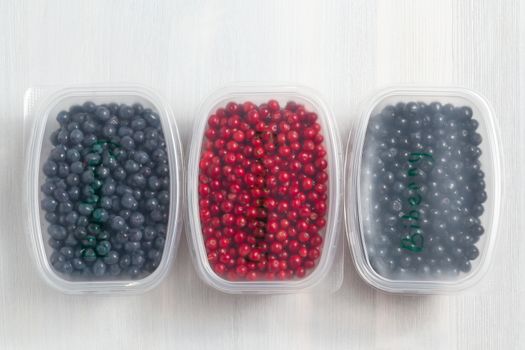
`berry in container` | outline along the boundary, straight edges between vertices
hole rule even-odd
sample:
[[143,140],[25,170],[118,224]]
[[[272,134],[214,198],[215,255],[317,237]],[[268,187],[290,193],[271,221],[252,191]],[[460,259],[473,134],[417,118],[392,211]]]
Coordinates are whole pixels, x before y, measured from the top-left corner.
[[192,250],[197,270],[203,280],[219,290],[230,293],[282,293],[306,290],[319,283],[327,273],[333,261],[337,242],[340,192],[340,147],[330,111],[317,94],[306,88],[290,86],[258,86],[243,84],[220,90],[206,101],[200,111],[195,124],[189,159],[188,174],[188,209]]
[[501,198],[502,179],[498,136],[492,109],[484,98],[470,90],[455,88],[430,88],[408,87],[387,89],[376,94],[365,107],[358,125],[348,146],[345,209],[348,236],[357,270],[368,283],[384,291],[409,294],[453,292],[474,285],[488,268],[496,238]]
[[94,85],[68,87],[57,89],[31,89],[26,93],[25,112],[27,124],[31,127],[27,150],[27,203],[31,243],[39,270],[48,283],[65,293],[116,293],[143,292],[156,286],[166,274],[173,259],[179,238],[179,221],[182,190],[182,167],[181,148],[178,133],[171,110],[155,93],[144,87],[132,85],[120,86]]

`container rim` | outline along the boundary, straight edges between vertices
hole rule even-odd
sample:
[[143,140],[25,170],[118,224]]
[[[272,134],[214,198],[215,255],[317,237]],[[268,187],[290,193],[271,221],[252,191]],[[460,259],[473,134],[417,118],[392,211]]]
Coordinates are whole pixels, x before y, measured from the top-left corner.
[[[190,244],[195,267],[201,279],[209,285],[223,292],[234,294],[247,293],[261,294],[288,293],[306,290],[315,287],[326,275],[333,262],[338,240],[339,207],[341,198],[341,177],[340,173],[342,158],[340,143],[332,113],[318,93],[309,88],[295,84],[288,84],[239,82],[228,85],[217,90],[206,99],[198,110],[193,129],[193,138],[190,147],[187,174],[188,221],[190,228]],[[329,209],[322,253],[318,264],[310,275],[301,280],[277,281],[229,281],[217,275],[212,269],[208,261],[204,246],[198,208],[198,164],[201,153],[202,141],[208,118],[214,108],[233,99],[252,98],[256,96],[279,99],[280,95],[290,95],[301,101],[311,104],[319,116],[325,138],[325,144],[329,161]]]
[[[93,84],[78,84],[29,88],[24,95],[24,117],[32,124],[29,138],[26,142],[26,175],[25,198],[27,202],[29,242],[40,274],[47,283],[56,289],[68,294],[76,294],[91,293],[95,294],[118,293],[141,293],[153,289],[164,279],[172,265],[180,237],[180,230],[181,200],[184,195],[181,184],[183,163],[182,150],[178,129],[171,108],[158,94],[149,88],[139,84],[131,83],[95,83]],[[157,268],[149,275],[141,279],[133,280],[129,279],[115,280],[69,280],[62,277],[51,267],[45,249],[45,244],[41,224],[41,216],[39,202],[40,167],[41,155],[46,127],[49,120],[51,111],[62,101],[69,98],[83,98],[82,102],[99,97],[113,97],[117,98],[124,97],[136,97],[151,104],[154,110],[159,114],[166,144],[170,169],[170,203],[168,224],[166,230],[166,239],[162,258]]]
[[[492,257],[498,229],[503,187],[503,180],[501,162],[502,158],[498,127],[495,121],[495,112],[484,96],[470,89],[456,86],[433,86],[400,85],[387,87],[375,91],[361,104],[358,125],[351,131],[346,150],[345,167],[346,172],[344,207],[345,222],[352,258],[359,274],[367,283],[382,291],[393,293],[416,294],[437,294],[458,292],[473,286],[487,273]],[[453,281],[411,280],[395,280],[386,278],[378,274],[371,266],[366,256],[362,233],[364,224],[361,220],[361,191],[360,187],[362,154],[368,123],[374,109],[385,99],[396,97],[451,97],[463,99],[469,102],[479,110],[480,114],[478,118],[483,121],[489,146],[491,164],[484,164],[483,169],[490,169],[494,178],[493,209],[489,219],[490,228],[485,233],[487,239],[479,258],[480,262],[476,267],[462,278]]]

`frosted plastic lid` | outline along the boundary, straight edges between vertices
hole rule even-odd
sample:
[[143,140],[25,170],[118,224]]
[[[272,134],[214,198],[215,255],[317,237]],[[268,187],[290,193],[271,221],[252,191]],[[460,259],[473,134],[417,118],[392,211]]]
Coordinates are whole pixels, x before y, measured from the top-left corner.
[[423,293],[443,292],[463,288],[477,281],[489,262],[495,238],[500,203],[501,179],[498,145],[492,110],[482,97],[471,91],[459,89],[410,88],[385,90],[376,95],[366,107],[355,135],[350,141],[356,147],[349,147],[347,165],[348,170],[346,208],[349,239],[358,270],[364,279],[376,287],[390,292]]

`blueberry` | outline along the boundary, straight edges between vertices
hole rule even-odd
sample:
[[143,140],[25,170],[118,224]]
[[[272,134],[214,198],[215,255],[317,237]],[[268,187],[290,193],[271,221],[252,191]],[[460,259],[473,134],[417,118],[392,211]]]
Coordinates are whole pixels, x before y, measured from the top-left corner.
[[57,176],[61,178],[65,178],[69,175],[70,171],[69,166],[65,163],[61,163],[63,162],[59,163],[58,162]]
[[150,151],[152,151],[159,147],[158,141],[155,139],[147,139],[144,143],[144,148]]
[[134,113],[134,109],[130,106],[124,104],[120,106],[118,112],[119,116],[124,119],[128,119],[132,117]]
[[70,120],[70,115],[69,113],[65,111],[62,111],[58,113],[56,118],[60,125],[66,125]]
[[144,133],[141,131],[136,131],[133,135],[132,137],[136,144],[140,144],[144,142],[145,136],[144,138]]
[[85,135],[83,140],[82,145],[87,148],[91,148],[92,147],[96,144],[97,140],[97,138],[96,136],[92,134],[87,134],[89,135]]
[[60,249],[60,253],[67,259],[69,259],[73,258],[74,254],[74,250],[71,247],[65,246]]
[[137,254],[132,254],[131,261],[132,265],[140,267],[142,267],[146,260],[144,257],[144,256]]
[[147,153],[143,151],[139,151],[134,153],[133,160],[139,164],[143,165],[147,163],[149,160],[149,158],[148,153]]
[[67,237],[67,233],[66,228],[60,225],[53,224],[48,227],[48,232],[51,237],[57,240],[63,240]]
[[116,158],[112,153],[108,152],[107,152],[103,155],[103,159],[102,164],[110,170],[111,170],[115,169],[118,165],[117,159]]
[[49,138],[50,141],[53,146],[57,146],[59,143],[58,139],[58,135],[60,131],[61,130],[56,130],[52,132]]
[[56,175],[58,170],[58,166],[56,162],[49,160],[43,164],[43,170],[44,174],[51,177]]
[[93,273],[94,275],[98,277],[103,276],[106,272],[106,264],[101,260],[96,260],[92,267]]
[[76,174],[75,173],[71,173],[66,177],[66,181],[67,185],[71,186],[70,188],[74,186],[75,186],[79,185],[80,181],[80,177]]
[[128,160],[125,162],[125,166],[124,168],[127,172],[131,173],[135,173],[139,171],[140,169],[140,165],[136,162],[132,160]]
[[58,144],[65,145],[68,143],[69,139],[69,131],[64,129],[61,129],[58,133],[56,138],[58,143]]
[[63,240],[57,240],[52,238],[48,240],[48,242],[49,246],[55,249],[59,249],[63,246],[64,242]]
[[102,196],[100,199],[98,204],[100,208],[106,209],[107,210],[112,209],[112,201],[110,197],[106,196]]
[[88,247],[92,248],[96,247],[97,241],[96,237],[88,234],[82,239],[81,243],[83,247]]
[[[78,123],[79,122],[73,121],[66,126],[65,131],[70,132],[74,130],[79,129],[80,127]],[[78,119],[77,116],[74,116],[74,118]]]
[[[85,121],[87,117],[87,115],[84,111],[82,107],[82,111],[77,113],[73,113],[72,118],[73,121],[78,128],[79,124]],[[72,124],[71,122],[70,125]]]
[[138,200],[140,201],[143,197],[143,194],[141,190],[139,189],[133,189],[132,192],[133,197]]
[[103,106],[100,106],[96,108],[95,112],[95,116],[102,122],[109,120],[111,113],[108,108]]
[[162,255],[162,254],[159,250],[153,249],[152,249],[148,251],[148,259],[155,261],[159,261],[161,259]]
[[144,109],[143,105],[139,103],[134,103],[132,106],[136,115],[139,115],[143,113]]
[[125,221],[122,217],[118,216],[114,216],[110,221],[111,228],[116,231],[122,231],[126,229],[126,225]]
[[124,193],[122,197],[121,198],[121,203],[122,207],[129,209],[135,209],[138,207],[138,203],[134,197],[131,193]]
[[71,262],[74,269],[79,270],[83,270],[86,266],[86,265],[82,259],[78,258],[73,258]]
[[141,189],[145,187],[147,182],[146,177],[142,174],[134,174],[131,178],[130,185],[134,187],[135,188],[139,188]]
[[86,203],[79,203],[77,208],[80,215],[89,216],[92,212],[94,210],[94,206],[92,204]]
[[126,177],[127,175],[125,170],[121,167],[116,167],[118,168],[113,169],[112,174],[116,181],[123,181]]
[[108,270],[109,275],[113,276],[117,276],[121,274],[121,270],[119,266],[117,264],[113,264],[108,266],[109,272]]
[[89,222],[88,218],[85,216],[79,216],[78,220],[77,221],[77,226],[82,227],[82,228],[87,226]]
[[105,125],[102,129],[102,136],[106,138],[110,138],[114,136],[115,135],[117,130],[115,126],[113,125]]
[[75,174],[82,174],[85,169],[85,168],[82,162],[78,161],[76,161],[72,163],[70,167],[70,171]]
[[97,126],[93,120],[85,120],[81,125],[81,129],[86,133],[91,134],[95,132],[97,128]]
[[124,269],[125,268],[129,267],[131,264],[131,256],[127,254],[123,255],[122,255],[119,260],[119,266]]
[[53,192],[53,196],[58,202],[62,203],[63,202],[67,202],[69,199],[69,197],[66,191],[62,189],[58,189],[58,188]]
[[156,127],[160,126],[160,120],[159,115],[153,112],[149,111],[143,113],[143,116],[145,120],[149,126]]
[[168,204],[170,199],[169,192],[167,191],[160,191],[157,198],[159,203],[164,205]]
[[102,230],[100,224],[91,222],[87,225],[87,232],[92,235],[95,236],[99,234]]
[[111,250],[106,255],[103,260],[107,265],[113,265],[118,263],[119,261],[119,254],[117,251]]
[[164,221],[164,216],[163,212],[159,209],[154,209],[156,210],[151,211],[149,215],[149,216],[153,221],[158,222]]
[[102,241],[98,243],[95,249],[98,256],[105,256],[108,254],[111,249],[111,245],[109,241]]
[[52,150],[50,154],[50,159],[51,159],[57,162],[64,162],[66,159],[66,147],[62,145],[59,145]]
[[156,237],[157,233],[155,229],[152,227],[149,226],[145,227],[143,235],[144,240],[149,241],[153,240]]
[[156,174],[161,177],[167,178],[167,177],[169,174],[169,166],[166,164],[160,164],[156,167],[155,172]]
[[67,214],[66,214],[65,218],[65,222],[70,225],[75,225],[77,222],[79,215],[74,211],[72,211]]
[[57,223],[59,219],[57,214],[53,212],[46,212],[45,217],[46,221],[49,223]]
[[129,241],[125,243],[124,246],[125,251],[130,252],[136,251],[136,250],[140,249],[141,245],[140,242],[133,242]]
[[62,262],[58,262],[52,266],[56,267],[54,268],[57,270],[62,273],[67,274],[71,274],[73,271],[73,267],[71,263],[72,262],[66,261]]
[[133,135],[133,129],[127,126],[121,126],[120,128],[119,126],[117,133],[119,137],[124,138],[124,137]]
[[131,214],[129,218],[129,223],[131,227],[139,227],[143,225],[145,221],[145,219],[144,215],[138,212],[135,212]]
[[96,253],[94,249],[90,247],[88,247],[82,251],[82,255],[81,255],[85,262],[90,263],[94,262],[97,258],[97,257]]
[[145,126],[147,125],[145,119],[141,118],[135,118],[131,123],[131,128],[134,130],[142,130],[147,127]]
[[74,144],[81,144],[84,139],[84,134],[81,130],[77,129],[75,129],[71,131],[69,137],[70,141]]
[[87,231],[85,227],[80,225],[78,225],[79,221],[84,217],[79,217],[78,221],[77,219],[77,226],[78,226],[75,230],[74,228],[73,234],[75,238],[80,240],[85,239],[87,235]]
[[90,184],[91,183],[95,180],[95,176],[93,171],[90,169],[84,171],[81,176],[81,181],[86,184]]
[[88,166],[96,166],[100,165],[102,160],[100,155],[97,153],[88,153],[84,158],[84,159]]
[[156,191],[160,189],[162,184],[161,183],[161,182],[157,176],[150,176],[148,180],[148,188],[152,190],[152,191]]
[[157,236],[154,242],[156,248],[161,249],[163,248],[165,243],[165,239],[161,236]]
[[103,208],[100,207],[93,210],[91,217],[92,216],[93,221],[99,223],[103,223],[107,221],[109,217],[108,211]]
[[132,137],[128,136],[125,136],[121,138],[120,143],[123,148],[127,150],[131,150],[135,149],[135,143]]
[[41,190],[44,194],[51,195],[56,188],[56,186],[53,181],[48,180],[41,185]]
[[139,266],[133,266],[128,269],[128,273],[131,278],[138,278],[140,276],[141,272],[141,270]]
[[145,205],[144,206],[146,210],[151,211],[157,209],[158,209],[159,203],[159,201],[155,198],[149,198],[145,201]]
[[[64,242],[66,246],[71,247],[75,247],[78,245],[78,241],[75,237],[73,233],[70,233]],[[72,231],[70,230],[72,229],[68,228],[68,231]],[[69,226],[71,227],[73,226]]]
[[53,198],[47,197],[41,200],[41,207],[44,211],[49,212],[53,212],[57,209],[58,205],[58,202]]

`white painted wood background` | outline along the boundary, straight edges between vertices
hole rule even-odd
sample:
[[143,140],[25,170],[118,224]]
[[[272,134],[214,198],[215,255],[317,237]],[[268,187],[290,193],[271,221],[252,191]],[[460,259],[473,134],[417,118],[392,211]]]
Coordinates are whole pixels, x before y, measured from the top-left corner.
[[[525,111],[525,3],[515,0],[472,0],[210,1],[13,1],[1,0],[0,5],[0,337],[0,349],[240,349],[525,349],[525,186],[521,183],[525,174],[525,123],[522,115]],[[332,295],[230,296],[211,290],[199,281],[189,258],[187,245],[183,239],[175,264],[166,280],[155,290],[142,296],[64,296],[44,285],[28,257],[20,203],[22,164],[22,98],[25,88],[40,84],[131,81],[150,85],[166,97],[174,108],[184,141],[189,141],[193,113],[205,96],[218,87],[235,80],[268,81],[297,81],[321,91],[335,112],[342,138],[345,142],[359,102],[376,87],[399,82],[461,85],[480,91],[493,103],[501,130],[505,157],[506,191],[501,228],[492,269],[477,288],[456,296],[404,297],[380,294],[359,279],[346,253],[344,281],[340,291]]]

